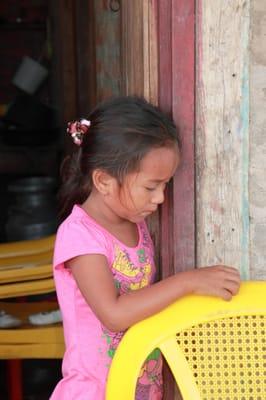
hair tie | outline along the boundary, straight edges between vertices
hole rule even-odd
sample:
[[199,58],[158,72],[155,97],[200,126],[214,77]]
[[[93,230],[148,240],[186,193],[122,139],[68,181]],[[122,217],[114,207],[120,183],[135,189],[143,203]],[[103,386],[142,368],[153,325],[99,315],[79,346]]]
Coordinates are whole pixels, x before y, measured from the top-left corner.
[[86,135],[88,132],[90,125],[91,127],[91,122],[88,120],[82,118],[82,119],[75,121],[70,122],[68,123],[67,134],[68,132],[71,136],[74,143],[79,146],[82,144],[84,135]]

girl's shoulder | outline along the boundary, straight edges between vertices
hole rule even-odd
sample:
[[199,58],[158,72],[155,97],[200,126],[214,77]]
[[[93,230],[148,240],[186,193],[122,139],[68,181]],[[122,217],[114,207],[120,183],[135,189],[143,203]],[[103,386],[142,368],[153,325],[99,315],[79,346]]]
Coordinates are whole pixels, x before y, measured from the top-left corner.
[[109,259],[110,249],[110,244],[106,236],[100,226],[93,221],[85,212],[82,208],[75,205],[70,215],[62,222],[57,231],[54,254],[54,265],[61,263],[79,255],[90,254],[101,254],[107,256]]
[[78,205],[74,205],[72,211],[68,217],[63,221],[59,227],[57,232],[57,236],[66,235],[70,236],[78,234],[84,235],[84,233],[88,233],[93,232],[94,235],[101,234],[101,236],[104,236],[104,231],[102,227],[98,224]]

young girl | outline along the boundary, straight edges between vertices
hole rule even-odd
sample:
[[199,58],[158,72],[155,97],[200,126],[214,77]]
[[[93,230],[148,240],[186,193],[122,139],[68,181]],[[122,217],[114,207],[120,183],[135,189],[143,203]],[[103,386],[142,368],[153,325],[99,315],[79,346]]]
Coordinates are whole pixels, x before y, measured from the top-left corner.
[[[104,400],[107,375],[115,351],[126,329],[137,322],[158,312],[175,300],[189,293],[195,293],[219,296],[227,300],[237,293],[239,286],[239,274],[235,269],[221,265],[182,272],[154,284],[155,268],[153,257],[153,245],[144,219],[156,210],[163,201],[165,187],[174,174],[180,162],[180,148],[176,128],[172,121],[156,108],[142,99],[134,97],[122,97],[106,101],[94,110],[88,118],[69,124],[68,131],[78,148],[71,160],[62,190],[63,214],[66,218],[58,230],[54,256],[54,278],[63,319],[66,349],[62,367],[63,377],[52,394],[51,400]],[[149,357],[140,372],[136,393],[136,400],[162,400],[162,357],[156,349]]]

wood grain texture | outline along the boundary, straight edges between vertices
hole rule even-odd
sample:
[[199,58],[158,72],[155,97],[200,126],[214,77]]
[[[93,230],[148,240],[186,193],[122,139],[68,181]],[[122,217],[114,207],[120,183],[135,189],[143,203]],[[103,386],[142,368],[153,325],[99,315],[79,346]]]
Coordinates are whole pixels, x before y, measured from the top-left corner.
[[173,117],[179,129],[182,143],[181,158],[181,164],[174,178],[173,187],[173,221],[174,261],[175,271],[180,271],[194,268],[195,264],[195,226],[194,193],[194,48],[194,40],[195,6],[193,0],[180,0],[172,2],[172,109]]
[[[173,116],[178,128],[183,145],[182,150],[182,163],[173,180],[167,189],[164,203],[161,209],[161,254],[162,276],[165,277],[179,271],[194,268],[195,262],[195,233],[194,221],[195,217],[194,202],[194,66],[194,44],[195,40],[194,33],[194,1],[189,0],[169,1],[159,2],[158,21],[158,27],[159,81],[158,96],[161,109]],[[181,399],[178,389],[167,367],[164,371],[165,381],[165,391],[164,400]]]
[[158,25],[158,0],[147,0],[143,2],[143,50],[144,78],[143,82],[144,86],[144,97],[149,100],[152,104],[158,105],[158,37],[157,33]]
[[[158,14],[158,99],[159,107],[170,116],[172,113],[172,20],[171,16],[172,6],[172,1],[167,1],[163,4],[159,1]],[[160,224],[161,244],[160,258],[161,270],[161,274],[163,278],[170,276],[174,273],[174,253],[173,249],[174,245],[173,240],[173,187],[172,182],[167,188],[165,195],[165,200],[161,207]]]
[[[162,2],[158,2],[158,105],[167,115],[172,115],[172,19],[171,15],[172,7],[172,0]],[[174,257],[173,226],[173,184],[171,180],[165,192],[165,200],[160,209],[160,269],[161,277],[164,278],[174,274]],[[171,372],[165,361],[163,370],[164,390],[164,400],[172,400],[174,396],[176,384]]]
[[60,144],[65,155],[72,151],[72,140],[65,133],[67,122],[77,118],[78,112],[77,73],[75,51],[76,47],[75,38],[75,5],[73,0],[59,0],[55,2],[49,1],[50,22],[51,28],[52,56],[52,65],[54,77],[54,95],[55,103],[58,109],[58,121],[61,131]]
[[[130,94],[144,95],[149,101],[159,105],[162,110],[173,116],[179,128],[183,143],[183,149],[182,153],[183,163],[166,192],[166,199],[160,210],[160,215],[156,214],[150,218],[148,222],[155,245],[156,253],[156,261],[160,261],[161,275],[165,277],[182,270],[193,268],[195,264],[195,245],[194,222],[195,217],[194,202],[194,39],[194,0],[163,1],[147,0],[139,1],[122,0],[122,59],[123,93]],[[165,393],[164,400],[178,399],[178,394],[174,395],[175,390],[173,381],[170,377],[169,371],[165,371]]]
[[143,4],[147,2],[147,0],[142,1],[142,0],[123,0],[122,3],[122,25],[121,34],[122,56],[121,60],[122,66],[122,93],[127,94],[143,96],[144,94],[144,62],[143,39]]
[[249,275],[249,210],[248,187],[249,155],[249,36],[249,1],[243,0],[235,0],[230,2],[201,0],[197,2],[198,29],[197,36],[198,40],[197,47],[197,117],[196,134],[197,194],[197,265],[225,264],[237,267],[241,272],[242,278],[247,279]]
[[94,23],[96,70],[96,103],[97,103],[108,97],[119,95],[121,92],[121,74],[120,53],[121,49],[120,42],[120,33],[121,11],[114,12],[109,6],[109,2],[105,0],[94,0],[94,17],[95,15]]
[[[136,95],[145,97],[149,101],[156,105],[158,104],[158,49],[157,24],[158,13],[156,0],[137,0],[133,2],[129,0],[123,0],[122,5],[122,49],[121,53],[122,59],[122,93],[128,95]],[[151,236],[155,246],[155,260],[159,266],[160,240],[159,212],[157,212],[150,216],[147,220]]]
[[254,0],[251,2],[250,25],[250,128],[250,157],[249,180],[250,216],[250,274],[252,279],[266,279],[266,248],[265,244],[266,232],[266,182],[265,178],[266,174],[266,115],[265,111],[266,97],[266,43],[265,39],[266,35],[266,2],[262,0]]

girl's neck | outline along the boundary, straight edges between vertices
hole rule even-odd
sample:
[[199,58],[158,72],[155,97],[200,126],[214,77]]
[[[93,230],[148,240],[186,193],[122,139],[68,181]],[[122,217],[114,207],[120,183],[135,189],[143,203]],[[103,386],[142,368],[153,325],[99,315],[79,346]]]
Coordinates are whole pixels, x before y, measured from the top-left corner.
[[113,212],[106,204],[102,199],[101,195],[98,195],[98,193],[93,191],[87,199],[82,205],[82,208],[94,219],[100,224],[104,226],[107,225],[114,224],[118,225],[122,224],[127,221],[122,219]]
[[86,213],[91,217],[100,225],[118,239],[129,247],[136,247],[139,241],[138,229],[136,224],[130,221],[123,219],[114,213],[106,204],[102,199],[100,195],[98,196],[96,192],[92,192],[85,202],[81,206]]

